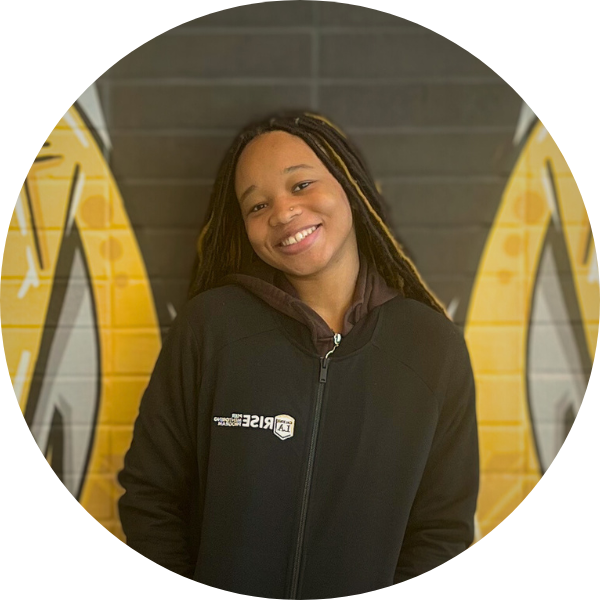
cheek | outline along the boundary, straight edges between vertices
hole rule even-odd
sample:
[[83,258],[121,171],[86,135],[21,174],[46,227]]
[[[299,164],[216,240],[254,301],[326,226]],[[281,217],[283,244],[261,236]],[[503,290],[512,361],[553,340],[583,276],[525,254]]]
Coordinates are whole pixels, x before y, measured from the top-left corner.
[[244,224],[246,232],[248,239],[252,246],[253,245],[254,245],[255,232],[253,227],[251,223],[245,222]]
[[330,196],[332,204],[331,210],[337,213],[339,219],[345,223],[343,224],[351,223],[353,219],[350,204],[345,192],[339,182],[335,181]]
[[356,236],[354,220],[352,211],[348,203],[346,203],[344,210],[340,211],[342,218],[340,218],[340,234],[342,238],[346,240]]
[[346,199],[345,201],[345,212],[346,218],[351,227],[352,225],[353,227],[353,213],[348,201]]
[[245,221],[245,228],[248,239],[251,245],[256,252],[262,244],[261,243],[264,237],[261,233],[260,223],[256,220]]
[[338,198],[337,202],[336,211],[336,218],[341,228],[347,231],[351,230],[353,227],[353,214],[349,203],[344,193],[342,196]]

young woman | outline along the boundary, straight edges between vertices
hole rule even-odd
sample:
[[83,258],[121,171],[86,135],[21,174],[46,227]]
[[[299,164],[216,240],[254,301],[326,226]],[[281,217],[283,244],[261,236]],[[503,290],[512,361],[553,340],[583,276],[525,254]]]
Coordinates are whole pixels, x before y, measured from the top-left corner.
[[272,598],[329,598],[366,592],[417,576],[455,556],[471,544],[478,483],[478,451],[473,378],[465,341],[422,281],[386,225],[381,198],[362,159],[340,130],[319,115],[300,113],[274,117],[244,130],[235,140],[221,165],[199,242],[199,265],[190,300],[168,334],[140,408],[132,443],[119,479],[126,491],[120,502],[121,521],[130,546],[164,567],[208,585],[239,593]]

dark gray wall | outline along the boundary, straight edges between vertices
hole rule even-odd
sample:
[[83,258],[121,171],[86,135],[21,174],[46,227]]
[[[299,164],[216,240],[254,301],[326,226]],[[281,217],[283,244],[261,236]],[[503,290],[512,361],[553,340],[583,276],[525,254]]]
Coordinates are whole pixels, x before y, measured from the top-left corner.
[[98,85],[113,147],[111,163],[149,271],[161,323],[166,326],[172,321],[166,303],[178,309],[184,300],[195,253],[195,242],[207,205],[210,188],[219,161],[235,132],[248,121],[285,107],[309,107],[323,112],[345,129],[363,151],[391,207],[394,227],[429,284],[445,303],[458,300],[456,321],[463,322],[470,290],[484,242],[517,153],[512,140],[522,102],[517,93],[475,57],[439,35],[398,17],[359,7],[335,3],[294,1],[266,3],[241,7],[197,19],[161,35],[125,57],[99,79]]

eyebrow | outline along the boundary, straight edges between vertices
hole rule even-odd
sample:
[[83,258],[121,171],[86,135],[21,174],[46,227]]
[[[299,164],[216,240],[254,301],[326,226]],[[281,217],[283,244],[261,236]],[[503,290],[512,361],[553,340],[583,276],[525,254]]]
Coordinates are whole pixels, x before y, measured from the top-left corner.
[[[297,170],[304,169],[313,169],[312,165],[304,164],[297,164],[299,165],[294,165],[284,168],[282,172],[284,174],[288,174]],[[250,185],[241,195],[239,201],[240,205],[242,205],[249,194],[253,192],[256,188],[256,185]]]
[[315,168],[311,166],[306,164],[297,164],[299,165],[295,165],[287,167],[283,170],[283,174],[287,174],[294,171],[301,169],[311,169]]
[[244,191],[240,197],[239,202],[242,206],[247,196],[256,189],[256,185],[251,185]]

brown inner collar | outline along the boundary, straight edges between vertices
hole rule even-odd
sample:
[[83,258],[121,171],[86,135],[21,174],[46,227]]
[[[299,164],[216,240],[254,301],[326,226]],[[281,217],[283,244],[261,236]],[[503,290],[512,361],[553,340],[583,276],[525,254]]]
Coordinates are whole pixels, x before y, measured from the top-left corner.
[[[322,356],[333,347],[333,330],[320,315],[300,299],[296,290],[282,272],[268,265],[259,259],[255,259],[249,269],[242,273],[230,274],[219,282],[219,286],[233,283],[241,285],[277,310],[305,324],[310,330],[313,343],[318,352]],[[341,333],[343,339],[358,322],[376,307],[399,295],[400,292],[388,286],[384,279],[372,263],[360,252],[360,267],[351,304],[344,316],[342,331],[334,333]]]

